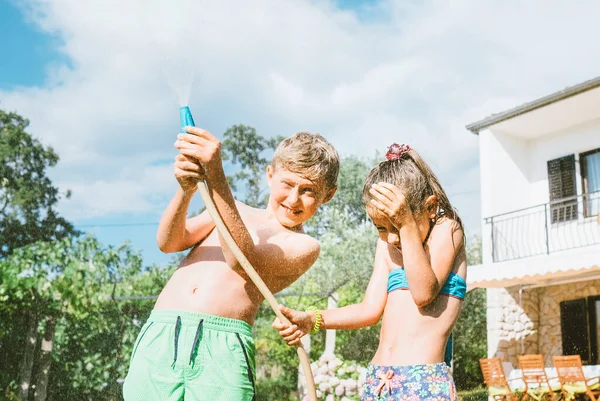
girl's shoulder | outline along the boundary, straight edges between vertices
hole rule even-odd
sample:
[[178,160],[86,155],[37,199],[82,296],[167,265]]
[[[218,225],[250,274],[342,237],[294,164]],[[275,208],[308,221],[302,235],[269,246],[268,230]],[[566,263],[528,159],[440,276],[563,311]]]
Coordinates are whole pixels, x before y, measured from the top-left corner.
[[465,234],[462,223],[448,216],[443,216],[437,220],[432,231],[431,240],[432,242],[441,243],[451,240],[455,248],[458,248],[464,245]]
[[452,231],[456,231],[462,234],[464,231],[463,232],[463,227],[461,222],[457,220],[452,218],[451,216],[443,215],[439,217],[435,223],[435,226],[438,226],[444,229]]

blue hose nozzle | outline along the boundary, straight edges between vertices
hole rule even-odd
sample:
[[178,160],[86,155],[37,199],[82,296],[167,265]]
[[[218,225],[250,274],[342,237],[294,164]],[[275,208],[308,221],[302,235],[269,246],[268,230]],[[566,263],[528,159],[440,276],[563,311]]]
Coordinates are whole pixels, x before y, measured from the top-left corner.
[[195,126],[195,124],[190,110],[188,106],[184,106],[180,108],[180,128],[182,133],[185,133],[185,127],[188,126]]

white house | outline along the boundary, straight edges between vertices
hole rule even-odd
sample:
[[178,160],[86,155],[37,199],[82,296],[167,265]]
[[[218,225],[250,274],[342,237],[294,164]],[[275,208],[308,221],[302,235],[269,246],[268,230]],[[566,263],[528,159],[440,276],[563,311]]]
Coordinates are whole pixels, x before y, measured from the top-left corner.
[[545,354],[547,366],[552,364],[551,356],[580,354],[585,364],[600,364],[600,77],[598,77],[468,125],[467,129],[479,136],[480,156],[483,264],[468,269],[468,287],[487,288],[488,356],[499,356],[516,367],[517,355],[529,353]]

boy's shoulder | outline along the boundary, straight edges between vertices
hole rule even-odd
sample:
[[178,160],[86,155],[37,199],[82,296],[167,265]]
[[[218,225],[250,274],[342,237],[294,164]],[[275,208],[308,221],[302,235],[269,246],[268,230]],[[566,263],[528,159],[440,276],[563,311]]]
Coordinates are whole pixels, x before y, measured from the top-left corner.
[[319,243],[316,239],[302,231],[296,231],[283,226],[268,216],[267,210],[251,206],[236,200],[236,205],[241,215],[250,231],[256,231],[258,242],[274,242],[283,243],[291,245],[299,245],[307,248],[307,251],[318,251],[320,247]]

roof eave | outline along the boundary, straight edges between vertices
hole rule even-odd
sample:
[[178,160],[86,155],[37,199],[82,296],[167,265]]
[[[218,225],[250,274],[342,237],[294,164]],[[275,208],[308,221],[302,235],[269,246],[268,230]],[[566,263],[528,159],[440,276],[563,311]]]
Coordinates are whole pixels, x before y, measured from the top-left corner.
[[540,108],[590,90],[595,88],[600,87],[600,76],[584,82],[564,89],[533,101],[524,104],[503,112],[495,114],[473,123],[466,126],[466,129],[470,131],[474,134],[479,134],[480,131],[488,127]]

